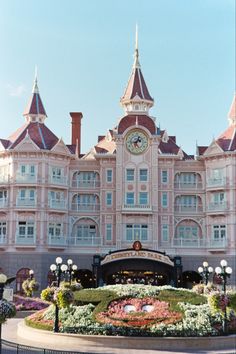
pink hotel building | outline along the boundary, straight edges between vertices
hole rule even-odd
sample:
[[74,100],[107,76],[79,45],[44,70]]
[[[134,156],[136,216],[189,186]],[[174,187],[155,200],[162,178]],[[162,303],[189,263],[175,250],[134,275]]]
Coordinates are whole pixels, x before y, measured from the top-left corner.
[[235,274],[236,226],[236,101],[235,96],[228,114],[228,128],[208,146],[197,146],[196,156],[189,155],[177,145],[175,136],[170,136],[166,130],[160,130],[149,112],[154,103],[144,79],[140,66],[138,49],[136,46],[134,63],[126,89],[120,101],[125,113],[116,126],[108,131],[105,136],[99,136],[96,145],[84,155],[80,150],[82,112],[70,113],[72,121],[72,142],[67,145],[46,127],[47,116],[40,95],[36,78],[34,83],[32,95],[24,112],[25,124],[7,139],[0,139],[0,269],[9,276],[17,275],[16,289],[20,290],[22,281],[28,274],[29,269],[34,269],[36,278],[44,287],[50,279],[49,267],[59,255],[65,260],[71,257],[79,269],[77,276],[89,285],[93,285],[93,274],[97,275],[97,282],[115,283],[129,281],[155,284],[176,283],[187,287],[200,280],[196,270],[205,259],[213,267],[217,266],[222,258],[226,259]]

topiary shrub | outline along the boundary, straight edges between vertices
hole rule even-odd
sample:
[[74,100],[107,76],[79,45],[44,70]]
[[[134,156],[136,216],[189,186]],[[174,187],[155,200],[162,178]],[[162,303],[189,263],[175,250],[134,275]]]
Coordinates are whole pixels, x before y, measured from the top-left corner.
[[4,299],[0,300],[0,324],[4,323],[7,319],[14,317],[16,314],[16,309],[14,305],[14,304],[11,303]]
[[29,278],[27,279],[22,283],[22,287],[24,292],[26,296],[31,297],[32,297],[34,292],[39,290],[39,284],[34,278],[32,279]]

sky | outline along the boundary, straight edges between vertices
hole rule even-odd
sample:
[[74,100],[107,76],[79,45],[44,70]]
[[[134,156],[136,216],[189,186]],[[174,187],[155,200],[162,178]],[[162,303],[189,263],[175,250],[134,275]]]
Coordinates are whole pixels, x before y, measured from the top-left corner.
[[41,97],[48,117],[45,123],[53,132],[67,144],[71,144],[71,120],[69,112],[79,111],[83,112],[82,127],[82,154],[88,151],[97,143],[97,136],[106,134],[107,130],[113,128],[124,114],[119,102],[127,83],[132,68],[135,40],[135,27],[137,22],[138,28],[140,62],[143,74],[150,93],[156,102],[149,115],[156,117],[156,123],[170,135],[176,135],[178,144],[189,154],[195,154],[196,145],[208,145],[228,127],[227,116],[235,90],[235,0],[79,0],[60,1],[56,0],[0,0],[0,121],[1,127],[0,138],[6,138],[25,123],[22,114],[31,94],[36,64],[38,69],[38,83]]

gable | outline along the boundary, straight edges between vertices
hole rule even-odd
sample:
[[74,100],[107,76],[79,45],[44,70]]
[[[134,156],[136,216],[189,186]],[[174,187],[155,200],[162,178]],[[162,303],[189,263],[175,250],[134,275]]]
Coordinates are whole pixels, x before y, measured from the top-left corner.
[[70,150],[68,148],[64,143],[62,139],[60,139],[54,146],[51,150],[53,152],[63,154],[67,154],[65,155],[71,154]]
[[217,142],[213,141],[210,146],[206,149],[203,155],[203,156],[216,154],[218,153],[222,153],[223,151],[219,145],[218,146]]

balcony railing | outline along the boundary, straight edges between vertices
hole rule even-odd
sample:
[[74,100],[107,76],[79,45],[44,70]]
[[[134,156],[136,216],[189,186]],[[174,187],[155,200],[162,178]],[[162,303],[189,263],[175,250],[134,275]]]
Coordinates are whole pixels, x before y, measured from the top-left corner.
[[17,174],[16,177],[16,183],[35,183],[37,182],[37,178],[36,175],[30,174]]
[[73,211],[84,212],[96,212],[100,210],[100,204],[87,204],[83,203],[83,204],[72,203],[72,209]]
[[19,207],[36,207],[36,199],[24,198],[25,199],[19,198],[17,198],[16,202],[16,206]]
[[194,248],[204,247],[205,245],[205,239],[199,238],[200,237],[192,238],[187,238],[181,237],[183,238],[177,238],[177,237],[173,239],[172,243],[172,247],[192,248]]
[[208,212],[209,211],[216,212],[220,211],[224,211],[228,209],[228,205],[227,202],[220,202],[218,203],[209,203],[207,207]]
[[1,198],[0,201],[0,208],[3,208],[8,206],[8,198]]
[[63,176],[50,176],[49,181],[52,184],[66,186],[67,184],[67,177]]
[[66,204],[65,200],[49,200],[49,207],[53,209],[62,210],[66,209]]
[[90,189],[99,188],[100,186],[100,181],[96,180],[73,180],[72,183],[72,187],[86,189]]
[[224,177],[220,178],[206,178],[206,181],[207,187],[222,187],[226,185],[226,178]]
[[5,184],[9,183],[9,176],[8,175],[4,176],[6,175],[1,175],[0,178],[0,184]]
[[180,190],[197,190],[202,189],[202,182],[195,182],[189,183],[191,182],[186,182],[178,181],[180,182],[175,182],[174,184],[174,188]]
[[203,207],[199,205],[175,205],[175,212],[182,213],[192,213],[203,212]]
[[36,244],[36,240],[35,235],[22,235],[16,234],[16,238],[15,241],[17,245],[34,245]]
[[6,235],[0,235],[0,245],[6,244]]
[[101,245],[101,237],[97,236],[90,236],[84,235],[86,236],[71,236],[69,239],[69,245],[74,246],[97,246]]
[[152,209],[151,205],[147,204],[124,204],[122,208],[123,211],[130,212],[148,212],[152,211]]
[[213,238],[208,241],[207,246],[209,248],[223,248],[227,247],[227,240],[226,238],[216,239]]
[[51,246],[66,246],[67,244],[67,238],[63,235],[55,236],[57,235],[48,235],[48,245]]

